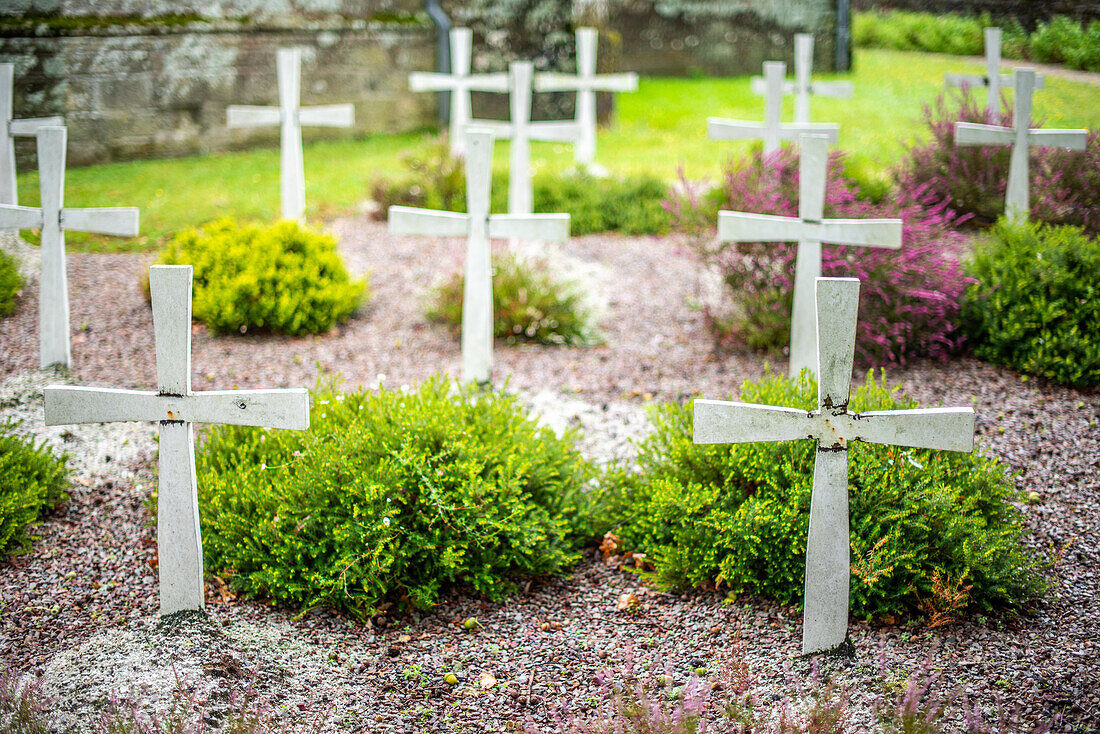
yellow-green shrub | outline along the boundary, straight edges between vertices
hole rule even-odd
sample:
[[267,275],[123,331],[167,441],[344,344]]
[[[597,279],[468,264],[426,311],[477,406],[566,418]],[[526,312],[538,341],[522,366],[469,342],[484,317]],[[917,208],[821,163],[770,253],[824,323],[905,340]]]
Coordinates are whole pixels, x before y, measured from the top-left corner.
[[28,546],[31,540],[26,528],[38,519],[42,513],[52,509],[66,498],[64,488],[68,482],[67,457],[55,457],[44,444],[38,444],[15,433],[15,423],[0,423],[0,551],[6,552]]
[[191,264],[194,269],[193,314],[213,331],[222,333],[241,332],[256,329],[292,335],[323,332],[350,316],[363,300],[366,290],[366,280],[352,281],[337,251],[335,237],[311,230],[291,221],[282,221],[270,226],[238,223],[230,218],[222,218],[209,224],[179,233],[168,245],[158,262],[166,264]]

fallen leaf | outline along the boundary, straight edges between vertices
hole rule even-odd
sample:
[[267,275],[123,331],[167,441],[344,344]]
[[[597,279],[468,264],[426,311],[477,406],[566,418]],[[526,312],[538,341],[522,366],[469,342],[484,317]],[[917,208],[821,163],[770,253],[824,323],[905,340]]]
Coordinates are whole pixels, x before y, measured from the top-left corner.
[[486,690],[492,689],[497,684],[497,680],[491,673],[486,671],[481,674],[479,682],[480,687]]
[[621,547],[621,539],[610,531],[605,534],[602,542],[599,548],[605,561],[610,556],[616,554]]
[[400,643],[406,643],[412,640],[410,635],[406,634],[402,634],[398,636],[397,641]]
[[638,608],[640,605],[640,601],[631,591],[620,595],[616,608],[620,611],[631,611]]

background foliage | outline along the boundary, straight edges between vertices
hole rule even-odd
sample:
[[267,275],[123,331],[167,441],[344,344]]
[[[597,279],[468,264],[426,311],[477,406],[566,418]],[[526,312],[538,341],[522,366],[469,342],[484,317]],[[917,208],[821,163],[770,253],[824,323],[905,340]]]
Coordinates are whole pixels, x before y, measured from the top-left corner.
[[15,309],[17,297],[23,286],[24,280],[19,270],[18,263],[14,256],[0,249],[0,317],[6,316],[12,313]]
[[15,430],[17,424],[6,421],[0,424],[0,551],[5,553],[28,548],[32,539],[26,529],[48,511],[54,508],[67,498],[64,489],[68,484],[67,456],[55,457],[44,443],[36,444],[31,440],[18,435]]

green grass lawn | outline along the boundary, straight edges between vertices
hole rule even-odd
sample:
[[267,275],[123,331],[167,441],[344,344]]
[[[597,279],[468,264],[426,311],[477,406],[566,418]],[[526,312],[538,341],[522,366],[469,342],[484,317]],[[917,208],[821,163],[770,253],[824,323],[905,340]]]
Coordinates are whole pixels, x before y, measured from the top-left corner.
[[[247,219],[272,220],[278,213],[278,150],[268,149],[178,159],[143,161],[69,169],[65,202],[70,207],[124,205],[141,207],[141,237],[133,240],[113,239],[71,233],[66,237],[74,249],[108,250],[151,249],[176,231],[228,214]],[[749,92],[749,78],[644,78],[637,93],[618,95],[618,113],[612,126],[600,132],[597,161],[614,172],[651,174],[672,180],[681,165],[689,177],[718,179],[725,161],[748,150],[751,143],[710,141],[705,135],[705,120],[710,115],[762,121],[763,101]],[[853,74],[819,78],[850,78],[856,86],[852,100],[815,99],[812,104],[813,119],[840,123],[840,145],[862,168],[877,167],[885,173],[923,133],[921,109],[943,91],[944,72],[981,72],[981,66],[947,55],[879,50],[857,50]],[[400,176],[405,170],[401,157],[435,143],[435,134],[411,133],[305,145],[308,218],[322,221],[352,208],[367,196],[370,182],[380,175]],[[1051,78],[1035,98],[1035,116],[1045,118],[1047,127],[1100,128],[1100,85]],[[573,164],[570,146],[534,142],[531,159],[536,169],[565,170]],[[22,205],[37,205],[37,175],[33,171],[19,176]],[[507,141],[497,142],[496,169],[503,172],[507,165]],[[794,104],[788,97],[784,119],[791,119]]]

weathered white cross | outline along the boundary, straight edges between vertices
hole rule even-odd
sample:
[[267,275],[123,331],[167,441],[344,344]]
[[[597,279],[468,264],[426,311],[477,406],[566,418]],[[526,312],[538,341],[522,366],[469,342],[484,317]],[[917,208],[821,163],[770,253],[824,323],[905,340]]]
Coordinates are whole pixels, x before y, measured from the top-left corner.
[[0,67],[0,121],[3,137],[0,141],[0,204],[17,205],[16,165],[13,138],[17,136],[31,137],[36,135],[38,129],[47,126],[60,126],[64,124],[63,118],[56,116],[39,118],[13,119],[14,75],[14,66],[9,63],[2,63]]
[[814,305],[814,284],[821,275],[822,242],[894,249],[901,248],[902,221],[898,219],[823,219],[828,159],[828,140],[822,136],[803,135],[800,140],[799,214],[798,218],[737,212],[719,211],[718,238],[725,242],[798,242],[792,312],[789,374],[796,378],[803,368],[813,369],[817,364]]
[[40,228],[40,289],[39,310],[40,366],[44,368],[57,362],[67,367],[71,364],[70,329],[64,232],[68,230],[129,237],[137,236],[139,227],[139,209],[134,207],[86,208],[78,209],[64,208],[64,183],[67,133],[65,127],[48,126],[37,129],[37,144],[41,206],[37,208],[0,204],[0,228],[23,229]]
[[849,606],[850,568],[847,449],[851,441],[966,452],[972,451],[975,416],[973,408],[935,408],[853,413],[848,411],[860,282],[852,278],[820,278],[816,283],[817,325],[819,348],[818,409],[809,413],[800,409],[704,399],[694,400],[694,443],[703,444],[786,441],[810,438],[817,442],[806,557],[802,654],[832,651],[846,641]]
[[536,239],[553,242],[565,242],[569,235],[569,214],[490,215],[492,149],[492,132],[473,127],[467,131],[466,157],[467,214],[397,206],[389,207],[389,232],[399,235],[420,235],[440,237],[467,237],[461,334],[462,352],[462,377],[464,381],[487,382],[491,376],[493,336],[493,322],[490,238]]
[[[993,116],[1000,110],[1000,95],[1002,84],[1011,87],[1014,83],[1012,73],[1000,73],[1002,38],[1002,29],[988,26],[984,31],[986,72],[984,75],[961,74],[949,73],[945,74],[945,82],[948,86],[963,87],[978,87],[985,86],[987,90],[986,110],[988,115]],[[1034,89],[1043,88],[1043,76],[1036,73]]]
[[1088,131],[1083,129],[1031,129],[1032,93],[1035,86],[1035,70],[1027,68],[1017,68],[1014,73],[1014,85],[1015,89],[1013,127],[961,122],[955,123],[955,144],[961,146],[1011,145],[1010,171],[1007,185],[1005,213],[1008,220],[1014,223],[1026,221],[1029,211],[1029,146],[1059,147],[1083,151],[1086,147]]
[[230,105],[227,109],[227,125],[231,128],[260,127],[279,125],[281,130],[281,215],[284,219],[301,220],[305,210],[305,185],[301,126],[351,127],[354,123],[354,106],[350,104],[337,104],[300,107],[301,67],[301,48],[278,49],[277,56],[277,71],[279,106]]
[[577,75],[549,72],[536,74],[534,78],[534,90],[540,92],[576,90],[575,119],[579,126],[579,137],[574,149],[575,163],[586,166],[592,165],[595,160],[597,134],[596,91],[628,92],[637,90],[638,76],[634,73],[596,75],[597,59],[598,31],[593,28],[579,28],[575,31]]
[[55,385],[44,388],[46,422],[47,426],[124,421],[159,421],[157,537],[161,614],[204,609],[202,544],[199,518],[192,423],[216,423],[306,430],[309,425],[309,397],[306,389],[243,390],[192,392],[190,385],[191,365],[191,266],[154,266],[149,270],[155,335],[158,391],[146,391]]
[[510,122],[491,120],[473,120],[470,125],[489,130],[497,137],[511,140],[509,174],[509,214],[528,215],[533,212],[533,193],[530,166],[529,140],[560,142],[576,142],[581,134],[581,127],[576,120],[547,121],[531,122],[533,63],[517,61],[510,63],[509,74]]
[[767,155],[779,150],[780,140],[792,140],[807,134],[826,135],[832,144],[838,140],[839,125],[832,123],[812,123],[808,122],[782,123],[782,102],[786,65],[782,62],[764,62],[765,103],[765,119],[764,124],[712,117],[707,119],[708,138],[719,140],[740,139],[764,139],[763,154]]
[[409,76],[409,88],[413,92],[434,91],[450,91],[449,120],[449,144],[451,155],[458,157],[464,156],[466,139],[465,130],[471,119],[471,91],[508,92],[508,74],[502,73],[471,75],[472,45],[472,31],[468,28],[453,28],[450,33],[451,73],[447,74],[432,72],[412,72]]
[[[810,99],[811,95],[835,98],[849,98],[853,96],[854,90],[853,85],[848,81],[812,82],[814,38],[813,34],[795,34],[795,82],[784,82],[782,88],[783,94],[795,94],[794,123],[810,123]],[[754,76],[751,80],[751,91],[755,94],[764,96],[767,92],[767,84],[764,77]]]

